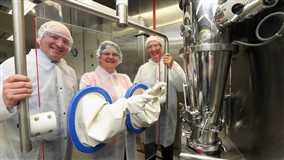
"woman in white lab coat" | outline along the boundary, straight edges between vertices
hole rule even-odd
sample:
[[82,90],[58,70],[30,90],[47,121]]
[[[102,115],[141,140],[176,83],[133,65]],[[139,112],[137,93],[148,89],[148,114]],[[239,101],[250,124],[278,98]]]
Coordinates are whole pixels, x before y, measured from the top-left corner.
[[[102,88],[108,92],[113,103],[112,105],[107,104],[103,104],[101,110],[97,111],[97,115],[101,115],[99,120],[92,124],[98,126],[96,130],[88,131],[87,137],[91,139],[90,141],[95,141],[105,143],[105,146],[93,153],[89,153],[87,157],[97,160],[115,160],[113,159],[121,160],[125,159],[134,160],[136,159],[136,138],[135,134],[128,131],[125,124],[126,114],[129,113],[134,113],[134,115],[143,114],[143,116],[136,117],[139,122],[138,127],[143,127],[148,126],[158,119],[160,109],[158,97],[147,94],[132,97],[128,99],[124,98],[127,91],[132,85],[132,83],[128,75],[116,72],[116,68],[122,61],[122,53],[118,45],[110,41],[105,41],[100,44],[96,54],[100,64],[94,71],[86,73],[81,77],[80,86],[81,89],[89,86],[97,86]],[[99,138],[96,132],[102,133],[106,138],[103,140]],[[99,116],[94,116],[94,122]],[[109,134],[109,130],[113,130],[110,136]],[[90,147],[95,145],[90,143]],[[89,141],[85,139],[84,142]],[[100,127],[104,125],[104,128]]]

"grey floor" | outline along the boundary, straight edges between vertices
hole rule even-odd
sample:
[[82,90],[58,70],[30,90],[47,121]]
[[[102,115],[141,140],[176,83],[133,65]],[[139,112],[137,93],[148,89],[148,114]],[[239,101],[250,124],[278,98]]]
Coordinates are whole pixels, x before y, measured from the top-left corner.
[[[143,160],[145,159],[144,154],[144,149],[143,145],[141,141],[141,135],[137,135],[136,140],[137,144],[136,142],[137,154],[137,159],[135,160]],[[71,160],[88,160],[88,159],[85,153],[83,153],[79,151],[74,147],[72,149],[72,155]],[[178,156],[177,158],[178,153],[178,149],[175,149],[178,147],[173,147],[175,148],[174,153],[175,157],[174,155],[174,160],[178,160]],[[157,157],[156,159],[159,160],[161,159],[161,155],[158,151],[156,158]]]
[[[83,153],[79,151],[75,148],[73,148],[72,153],[72,160],[87,160],[87,158],[86,154]],[[137,160],[144,160],[144,153],[139,151],[137,151]],[[158,157],[160,157],[159,153],[158,152],[157,156],[157,160],[162,159]],[[174,155],[174,160],[178,160],[179,159],[175,156]]]
[[[144,153],[137,151],[137,160],[144,160],[145,156],[144,158]],[[161,157],[159,153],[157,153],[157,158],[155,159],[160,160],[161,158]],[[174,156],[174,160],[178,160],[178,157],[176,156]]]

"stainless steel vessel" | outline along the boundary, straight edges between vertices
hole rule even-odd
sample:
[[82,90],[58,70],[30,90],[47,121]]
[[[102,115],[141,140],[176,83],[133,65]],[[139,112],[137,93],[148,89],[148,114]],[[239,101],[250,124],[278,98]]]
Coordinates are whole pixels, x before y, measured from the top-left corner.
[[[249,54],[246,50],[250,47],[260,48],[267,44],[270,45],[278,38],[282,38],[281,33],[283,29],[283,24],[276,28],[272,35],[264,37],[258,32],[265,26],[270,26],[265,21],[273,17],[283,17],[283,13],[274,10],[282,5],[277,0],[267,1],[269,0],[231,1],[180,0],[180,7],[184,14],[183,21],[180,28],[184,46],[180,50],[180,54],[184,60],[184,67],[187,77],[187,82],[184,86],[184,96],[185,102],[182,106],[181,115],[182,122],[181,129],[181,152],[179,156],[180,159],[189,159],[193,158],[200,159],[254,159],[265,158],[256,151],[253,153],[244,153],[234,140],[239,138],[239,134],[234,134],[248,126],[247,121],[243,120],[236,121],[232,118],[236,116],[241,108],[235,108],[236,112],[232,111],[236,98],[232,90],[233,72],[231,64],[234,60],[234,57],[244,54]],[[240,33],[244,30],[244,24],[250,23],[255,29],[256,42],[247,42],[239,41],[240,38],[250,38],[254,36],[249,34],[243,35],[246,37],[239,37]],[[257,149],[259,144],[246,144],[253,145],[252,149]],[[270,156],[274,158],[283,158],[283,152],[281,156]],[[255,133],[254,128],[250,128],[251,133]],[[256,124],[258,119],[253,119]],[[253,109],[249,112],[255,112]],[[271,146],[262,146],[269,148]],[[245,97],[237,97],[241,99]],[[265,116],[260,118],[265,119]],[[261,31],[265,33],[263,29]]]

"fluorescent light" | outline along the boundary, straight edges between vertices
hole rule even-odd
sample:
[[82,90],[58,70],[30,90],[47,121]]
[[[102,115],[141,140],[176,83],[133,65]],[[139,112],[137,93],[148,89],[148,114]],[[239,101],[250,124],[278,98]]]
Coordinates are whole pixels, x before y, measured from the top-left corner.
[[8,38],[6,39],[9,41],[13,41],[14,39],[13,40],[13,35]]
[[[24,15],[25,15],[30,11],[36,6],[36,4],[29,1],[27,1],[25,0],[24,3]],[[9,14],[13,15],[12,14],[12,8],[9,12]]]

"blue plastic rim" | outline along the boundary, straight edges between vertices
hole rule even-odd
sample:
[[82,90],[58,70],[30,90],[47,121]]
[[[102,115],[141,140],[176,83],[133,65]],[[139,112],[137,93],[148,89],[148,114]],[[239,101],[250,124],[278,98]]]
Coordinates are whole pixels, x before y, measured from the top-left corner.
[[80,151],[86,153],[90,153],[95,152],[101,149],[105,144],[103,143],[101,143],[94,147],[89,147],[82,144],[81,143],[77,135],[75,127],[75,116],[77,107],[80,100],[83,96],[89,93],[91,93],[93,92],[101,94],[105,99],[105,100],[111,104],[112,102],[112,101],[108,93],[103,89],[99,87],[94,86],[90,86],[92,87],[89,87],[82,89],[76,93],[76,95],[72,98],[69,109],[68,116],[68,128],[71,139],[76,148]]
[[[148,88],[147,86],[143,84],[138,84],[136,83],[128,89],[126,93],[125,98],[128,98],[132,96],[136,90],[140,89],[147,90]],[[143,132],[143,130],[144,132],[146,128],[144,127],[143,127],[139,129],[134,128],[132,124],[130,114],[128,114],[126,118],[126,125],[129,131],[130,131],[134,133],[139,134]]]

